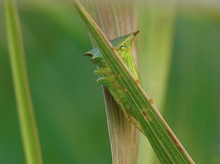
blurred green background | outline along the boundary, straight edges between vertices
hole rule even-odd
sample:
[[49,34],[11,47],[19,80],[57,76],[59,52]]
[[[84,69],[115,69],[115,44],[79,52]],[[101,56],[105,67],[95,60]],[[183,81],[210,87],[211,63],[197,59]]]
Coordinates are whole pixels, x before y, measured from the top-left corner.
[[[42,150],[44,163],[53,164],[67,163],[94,164],[111,163],[111,153],[101,87],[94,81],[98,78],[92,73],[96,66],[91,64],[90,59],[82,54],[92,48],[87,32],[81,20],[69,2],[53,4],[49,3],[19,3],[19,12],[28,70],[29,79]],[[220,163],[220,73],[220,10],[216,10],[216,6],[202,6],[193,4],[196,10],[192,12],[182,9],[176,15],[173,31],[171,59],[163,115],[188,152],[197,163]],[[18,122],[15,97],[6,40],[6,34],[3,5],[0,9],[0,129],[0,163],[4,164],[25,163],[24,156]],[[141,31],[139,41],[137,37],[137,44],[141,44],[141,37],[145,32],[144,22],[148,21],[143,18],[138,20]],[[144,69],[139,73],[144,77]],[[156,49],[160,49],[160,45],[156,45]],[[147,94],[152,95],[146,89]]]

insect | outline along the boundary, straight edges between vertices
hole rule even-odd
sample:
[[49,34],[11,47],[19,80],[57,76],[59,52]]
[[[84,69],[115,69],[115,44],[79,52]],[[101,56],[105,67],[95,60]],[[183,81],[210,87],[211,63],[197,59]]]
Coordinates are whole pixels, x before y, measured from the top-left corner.
[[[109,90],[111,94],[123,111],[128,120],[134,124],[135,125],[142,131],[143,131],[138,122],[133,116],[132,110],[128,100],[126,98],[126,94],[127,90],[118,84],[117,79],[118,78],[124,78],[120,76],[122,75],[117,75],[113,74],[98,48],[96,48],[84,54],[86,56],[91,56],[91,59],[92,63],[97,64],[97,69],[93,72],[97,75],[99,75],[99,77],[97,80],[98,83],[103,85],[104,86]],[[130,71],[134,76],[137,79],[136,82],[139,83],[139,79],[136,67],[134,63],[134,61],[132,57],[132,43],[135,37],[139,31],[111,40],[110,42],[117,52],[118,54],[121,58]]]

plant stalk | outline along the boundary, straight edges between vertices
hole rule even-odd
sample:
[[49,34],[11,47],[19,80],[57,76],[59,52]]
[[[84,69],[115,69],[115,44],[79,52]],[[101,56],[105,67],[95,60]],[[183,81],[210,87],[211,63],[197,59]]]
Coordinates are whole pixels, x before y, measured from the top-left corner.
[[[114,164],[133,164],[137,163],[138,146],[139,138],[139,133],[137,129],[125,118],[124,114],[109,92],[107,88],[103,87],[105,102],[107,119],[111,148],[112,156],[112,160]],[[134,3],[130,0],[123,0],[119,1],[113,0],[94,0],[92,1],[88,0],[83,3],[92,17],[102,30],[108,38],[108,39],[112,39],[135,31],[137,30],[137,23],[135,11],[135,7]],[[136,55],[135,46],[133,46],[133,56],[136,60]],[[92,43],[96,48],[96,43],[91,36]],[[129,24],[129,26],[126,25]]]
[[23,144],[25,154],[26,162],[29,164],[42,164],[42,158],[40,145],[37,128],[31,97],[28,81],[26,65],[25,58],[24,50],[21,33],[19,22],[18,14],[16,4],[14,0],[5,0],[5,16],[7,31],[7,35],[9,52],[12,72],[15,91],[17,105],[19,121]]

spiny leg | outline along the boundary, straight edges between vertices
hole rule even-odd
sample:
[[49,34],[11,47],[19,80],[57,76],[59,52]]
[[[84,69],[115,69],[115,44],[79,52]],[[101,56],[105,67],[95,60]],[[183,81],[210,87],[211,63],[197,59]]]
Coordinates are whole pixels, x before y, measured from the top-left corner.
[[108,68],[99,68],[95,70],[94,69],[94,74],[102,76],[103,75],[109,75],[113,74],[111,70]]
[[117,78],[121,78],[122,76],[119,74],[113,74],[113,72],[107,67],[105,68],[99,68],[95,70],[94,69],[94,74],[101,76],[107,75],[111,75]]

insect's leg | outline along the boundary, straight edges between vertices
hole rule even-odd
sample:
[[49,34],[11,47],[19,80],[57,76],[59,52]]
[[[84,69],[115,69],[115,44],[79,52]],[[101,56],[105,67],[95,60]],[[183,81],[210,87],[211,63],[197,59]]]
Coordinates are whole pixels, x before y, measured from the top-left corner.
[[95,74],[100,76],[97,80],[98,83],[103,85],[107,87],[118,88],[119,88],[119,86],[115,79],[115,76],[114,75],[109,68],[100,68],[94,71]]
[[115,88],[113,87],[117,88],[118,87],[116,82],[115,81],[115,77],[110,75],[108,76],[102,76],[97,79],[97,81],[98,83],[107,87],[108,87]]
[[128,120],[130,122],[135,126],[144,134],[144,132],[140,124],[135,118],[133,115],[131,107],[127,104],[127,107],[126,107],[120,102],[118,103],[122,110],[125,116]]
[[94,74],[99,75],[111,75],[112,73],[110,69],[108,68],[99,68],[95,70],[94,69]]
[[112,75],[116,77],[117,78],[121,78],[121,75],[120,74],[116,75],[118,74],[113,74],[113,72],[107,67],[103,68],[99,68],[95,70],[94,69],[94,74],[99,75]]

